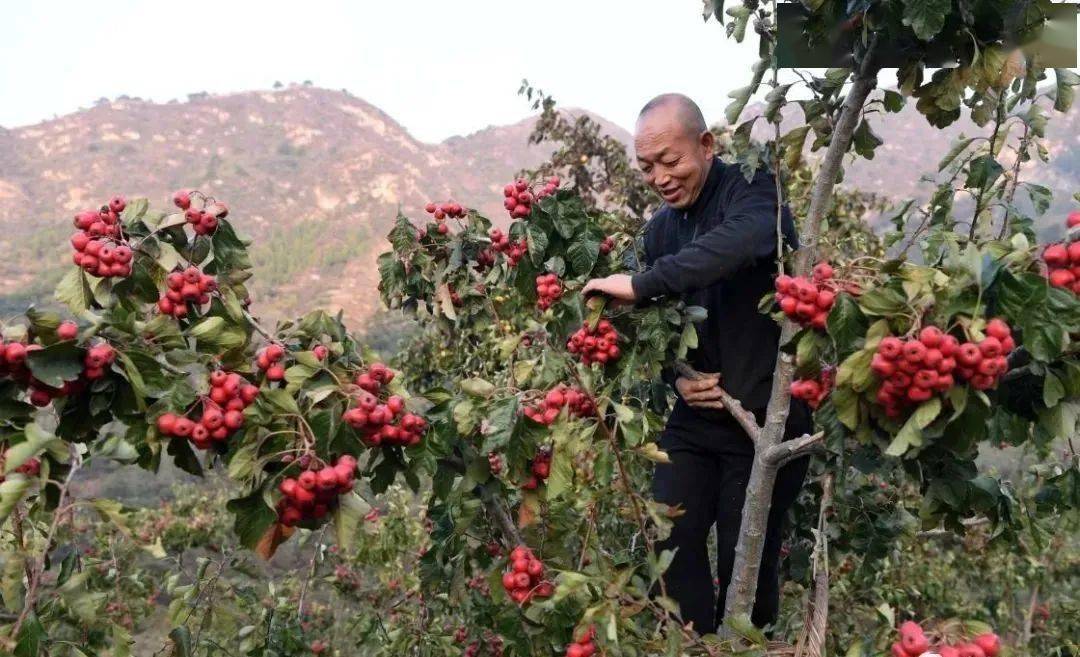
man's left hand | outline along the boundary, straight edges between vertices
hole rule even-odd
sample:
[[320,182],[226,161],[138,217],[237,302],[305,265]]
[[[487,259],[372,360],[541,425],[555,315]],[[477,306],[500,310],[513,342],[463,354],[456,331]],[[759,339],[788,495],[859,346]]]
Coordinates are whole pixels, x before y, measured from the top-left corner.
[[614,274],[606,277],[589,280],[583,289],[582,293],[586,295],[594,292],[600,293],[619,301],[632,302],[636,300],[635,294],[631,282],[631,276],[624,274]]

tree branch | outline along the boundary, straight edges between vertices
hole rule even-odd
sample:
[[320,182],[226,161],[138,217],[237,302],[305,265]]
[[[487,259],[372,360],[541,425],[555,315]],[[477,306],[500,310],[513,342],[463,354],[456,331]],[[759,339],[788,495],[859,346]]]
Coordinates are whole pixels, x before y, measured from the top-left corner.
[[[753,414],[742,406],[741,402],[733,397],[720,386],[715,386],[721,396],[721,400],[725,407],[741,426],[753,442],[757,443],[760,439],[762,430]],[[699,380],[706,377],[684,361],[676,361],[675,368],[680,376],[693,380]]]
[[42,553],[34,560],[27,586],[23,607],[11,631],[11,637],[17,641],[22,626],[30,613],[34,610],[40,591],[41,580],[46,566],[46,560],[62,518],[68,515],[69,508],[67,504],[70,486],[75,474],[80,468],[82,464],[82,457],[74,444],[69,444],[69,471],[61,487],[57,504],[52,520],[46,535]]
[[824,446],[824,431],[813,434],[806,434],[798,438],[782,442],[767,449],[763,457],[766,462],[778,468],[791,461],[818,451]]
[[481,500],[492,519],[498,526],[506,541],[512,542],[514,546],[523,545],[524,541],[508,510],[501,501],[494,496],[488,487],[481,485],[480,490]]
[[[778,350],[771,392],[766,412],[765,423],[755,444],[755,456],[746,490],[746,496],[742,511],[740,533],[735,550],[735,558],[724,605],[726,618],[749,615],[755,601],[765,535],[777,470],[777,466],[766,459],[767,450],[781,444],[790,408],[790,386],[795,366],[793,355]],[[850,146],[866,100],[876,86],[879,67],[873,55],[878,36],[874,33],[843,104],[811,193],[810,205],[804,227],[804,236],[796,257],[795,275],[807,275],[817,258],[823,220],[832,201],[833,191],[844,157]],[[795,334],[795,327],[789,319],[782,323],[780,344],[787,344]]]

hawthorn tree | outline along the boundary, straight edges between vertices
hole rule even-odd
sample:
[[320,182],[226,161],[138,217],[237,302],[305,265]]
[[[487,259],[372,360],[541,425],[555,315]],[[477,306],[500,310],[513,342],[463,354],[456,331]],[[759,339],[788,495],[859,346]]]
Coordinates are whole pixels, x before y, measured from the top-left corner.
[[[778,296],[795,291],[800,302],[837,289],[830,281],[854,283],[839,293],[824,326],[805,327],[808,315],[786,312],[772,393],[764,426],[727,400],[757,446],[725,612],[729,618],[745,615],[752,606],[770,497],[778,463],[823,441],[836,458],[860,445],[874,447],[885,456],[902,458],[924,494],[925,521],[957,529],[961,518],[981,513],[1007,526],[1010,494],[1002,484],[975,473],[972,460],[979,441],[1044,444],[1076,434],[1076,402],[1077,349],[1070,338],[1080,325],[1075,292],[1046,284],[1029,218],[1013,204],[1017,188],[1025,187],[1039,213],[1048,207],[1049,189],[1019,180],[1020,164],[1036,155],[1045,161],[1047,149],[1039,144],[1047,119],[1046,98],[1058,112],[1069,111],[1078,75],[1058,68],[1056,88],[1042,92],[1037,84],[1046,77],[1044,66],[1004,47],[1005,29],[1015,18],[1005,6],[986,3],[977,10],[964,3],[847,3],[848,18],[862,30],[850,53],[853,69],[831,69],[822,77],[803,78],[814,97],[795,102],[803,112],[805,124],[781,135],[780,120],[792,84],[780,84],[775,58],[775,8],[753,0],[723,10],[723,2],[705,2],[705,18],[730,16],[726,33],[740,42],[751,19],[771,55],[756,63],[750,85],[732,92],[726,118],[734,125],[751,97],[763,85],[770,86],[765,111],[735,127],[735,139],[748,143],[751,129],[761,118],[775,127],[765,152],[749,151],[740,159],[749,176],[762,160],[783,178],[785,162],[798,157],[812,133],[811,151],[824,149],[801,230],[802,246],[790,262],[795,279],[778,279]],[[925,209],[909,201],[895,217],[897,233],[886,240],[894,244],[907,237],[921,252],[923,265],[909,261],[909,248],[890,258],[871,257],[841,264],[839,277],[819,275],[822,229],[847,152],[870,159],[881,142],[866,119],[871,112],[898,112],[910,96],[930,124],[940,128],[958,120],[965,105],[978,126],[990,126],[989,136],[960,139],[937,167],[950,173]],[[953,378],[945,367],[912,383],[892,375],[894,362],[885,358],[898,343],[913,375],[920,374],[918,352],[935,349],[944,334],[947,345],[964,341],[966,371]],[[820,380],[822,365],[837,367],[832,395],[813,395],[819,434],[786,444],[780,443],[791,393],[807,396],[807,380],[821,393],[834,383]],[[898,87],[871,101],[885,46],[907,54],[897,73]],[[819,40],[839,3],[808,3],[805,37]],[[960,64],[924,78],[924,53],[943,49]],[[952,203],[959,178],[976,203],[970,220],[954,216]],[[1046,17],[1043,5],[1025,4],[1022,37],[1041,27]],[[1015,140],[1013,168],[1009,172],[997,159],[1010,138]],[[973,372],[984,357],[997,363]],[[778,264],[783,272],[782,242],[778,238]],[[1009,340],[1013,349],[1000,350],[999,338]]]

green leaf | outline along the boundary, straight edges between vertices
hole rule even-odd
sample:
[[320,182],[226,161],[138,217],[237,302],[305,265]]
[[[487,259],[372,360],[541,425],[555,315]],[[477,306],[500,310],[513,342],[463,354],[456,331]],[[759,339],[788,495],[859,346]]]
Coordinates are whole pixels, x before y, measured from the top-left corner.
[[856,302],[850,295],[843,293],[837,296],[833,307],[827,318],[827,329],[835,344],[840,348],[845,348],[855,345],[857,339],[866,333],[867,321]]
[[263,389],[257,399],[268,404],[272,407],[286,413],[299,415],[300,411],[295,400],[286,390],[279,388]]
[[904,295],[890,288],[880,287],[869,290],[859,297],[858,304],[864,313],[871,315],[888,316],[896,315],[906,308],[906,299]]
[[723,23],[723,8],[724,0],[703,0],[703,17],[706,22],[708,21],[710,17],[714,17],[718,22]]
[[735,634],[752,643],[759,646],[766,646],[767,640],[762,631],[753,624],[748,615],[742,614],[725,619],[725,623]]
[[34,377],[51,387],[61,387],[65,381],[73,381],[78,379],[83,370],[83,350],[72,342],[62,342],[51,345],[40,350],[29,352],[26,357],[26,362]]
[[1048,372],[1044,380],[1043,391],[1043,400],[1046,407],[1051,408],[1057,405],[1066,395],[1065,389],[1061,379],[1052,372]]
[[930,41],[944,28],[945,20],[951,13],[951,0],[903,0],[904,7],[903,14],[903,24],[911,27],[916,36],[923,41]]
[[227,510],[234,515],[234,530],[242,545],[249,549],[253,549],[276,520],[276,514],[272,508],[268,506],[264,498],[262,490],[258,489],[245,497],[229,500],[226,505]]
[[1048,209],[1053,199],[1053,192],[1047,187],[1026,181],[1024,184],[1033,205],[1035,213],[1040,216],[1044,214]]
[[347,552],[351,549],[358,528],[363,517],[372,508],[355,492],[350,493],[339,497],[339,504],[334,514],[334,520],[337,542],[341,550]]
[[859,414],[858,398],[851,388],[845,387],[837,387],[830,395],[832,402],[836,409],[837,417],[841,423],[849,429],[854,430],[858,426]]
[[56,287],[54,296],[56,300],[66,305],[73,314],[80,315],[90,307],[93,299],[93,295],[83,270],[79,268],[73,268],[66,273]]
[[539,267],[544,260],[549,243],[549,239],[545,230],[539,226],[533,223],[528,223],[526,227],[526,233],[529,259],[533,262],[534,266]]
[[904,96],[896,91],[890,89],[884,90],[883,103],[886,110],[891,113],[896,113],[902,111],[905,101]]
[[122,366],[125,376],[131,385],[140,411],[145,411],[145,397],[148,396],[146,387],[139,370],[131,359],[123,351],[116,351],[117,359]]
[[63,445],[62,441],[54,435],[41,427],[36,423],[31,423],[24,428],[25,441],[12,445],[5,454],[3,474],[8,475],[24,464],[31,458],[39,456],[48,449]]
[[44,643],[48,640],[47,633],[32,609],[27,615],[19,631],[14,650],[14,657],[39,657]]
[[912,447],[918,447],[922,445],[922,432],[940,413],[942,407],[940,398],[934,397],[922,403],[908,419],[886,450],[886,454],[892,456],[902,456]]
[[35,482],[20,474],[8,475],[0,485],[0,524],[5,522],[14,508],[34,486]]
[[488,424],[481,449],[481,453],[503,450],[509,443],[519,421],[518,414],[518,403],[516,397],[511,396],[506,398],[496,400],[491,404],[488,416]]
[[468,394],[476,397],[489,398],[495,390],[495,386],[486,380],[478,378],[470,378],[460,382],[461,389]]
[[942,171],[963,151],[977,138],[975,137],[960,138],[954,142],[950,149],[943,158],[939,161],[937,171]]
[[173,644],[173,653],[171,657],[193,657],[190,633],[186,625],[180,625],[172,630],[168,635]]
[[575,275],[586,275],[591,272],[599,256],[600,241],[589,231],[585,231],[574,240],[567,248],[566,257]]
[[214,316],[205,318],[189,328],[187,333],[191,337],[212,342],[214,334],[221,331],[225,324],[225,320],[221,317]]
[[968,175],[964,186],[969,189],[985,189],[990,187],[1004,171],[1000,163],[991,155],[987,154],[973,159],[969,164]]
[[1074,100],[1075,92],[1074,87],[1080,84],[1080,76],[1076,72],[1066,68],[1055,68],[1056,85],[1055,90],[1055,100],[1054,109],[1060,112],[1067,112],[1071,107]]
[[860,123],[853,135],[852,143],[855,151],[857,154],[867,159],[873,159],[875,149],[883,143],[882,139],[875,134],[869,124],[864,118]]

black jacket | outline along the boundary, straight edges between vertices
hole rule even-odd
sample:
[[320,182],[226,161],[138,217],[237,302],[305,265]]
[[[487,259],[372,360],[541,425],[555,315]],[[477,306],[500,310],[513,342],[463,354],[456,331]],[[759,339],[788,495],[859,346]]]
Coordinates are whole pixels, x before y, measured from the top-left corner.
[[[770,395],[780,333],[780,325],[757,309],[761,298],[772,289],[776,270],[776,192],[774,175],[760,168],[749,184],[737,164],[728,165],[715,157],[700,195],[691,207],[682,211],[663,205],[646,225],[642,239],[646,264],[649,269],[632,277],[632,286],[639,301],[661,296],[680,296],[690,305],[705,307],[709,316],[697,326],[699,347],[688,354],[688,360],[698,371],[721,374],[723,387],[761,420]],[[667,433],[715,451],[752,454],[751,442],[732,417],[725,411],[691,409],[680,397],[668,421]],[[788,423],[788,438],[811,429],[810,410],[802,401],[794,401]],[[797,248],[797,235],[790,211],[785,204],[782,213],[782,232],[788,245]],[[665,376],[673,384],[673,375]]]

